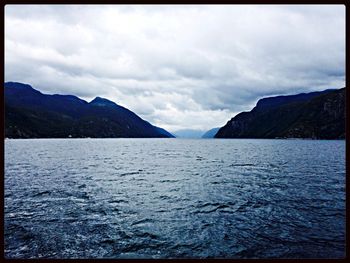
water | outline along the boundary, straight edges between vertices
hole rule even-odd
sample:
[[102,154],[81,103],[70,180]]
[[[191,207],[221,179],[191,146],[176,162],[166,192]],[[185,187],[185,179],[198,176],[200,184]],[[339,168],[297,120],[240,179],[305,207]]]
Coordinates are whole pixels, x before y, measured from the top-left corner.
[[249,140],[123,139],[40,139],[36,140],[5,140],[5,258],[340,258],[345,256],[345,141],[281,140]]

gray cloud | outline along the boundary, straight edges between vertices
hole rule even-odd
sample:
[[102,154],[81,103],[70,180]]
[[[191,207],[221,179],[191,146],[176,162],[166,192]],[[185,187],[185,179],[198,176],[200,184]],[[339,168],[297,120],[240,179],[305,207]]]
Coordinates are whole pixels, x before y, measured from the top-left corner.
[[223,125],[238,112],[251,109],[260,97],[345,87],[345,7],[341,5],[317,5],[215,6],[123,6],[95,5],[91,6],[65,5],[5,5],[5,80],[29,83],[44,92],[74,94],[88,100],[101,96],[108,98],[132,110],[153,124],[172,130],[191,128],[204,130]]

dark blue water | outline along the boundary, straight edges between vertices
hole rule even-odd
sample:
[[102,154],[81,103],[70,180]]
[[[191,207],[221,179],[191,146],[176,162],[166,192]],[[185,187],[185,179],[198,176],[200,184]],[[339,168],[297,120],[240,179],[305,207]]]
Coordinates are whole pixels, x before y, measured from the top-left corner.
[[218,140],[144,139],[42,139],[38,140],[5,140],[5,258],[234,258],[340,258],[345,256],[345,141],[281,140]]

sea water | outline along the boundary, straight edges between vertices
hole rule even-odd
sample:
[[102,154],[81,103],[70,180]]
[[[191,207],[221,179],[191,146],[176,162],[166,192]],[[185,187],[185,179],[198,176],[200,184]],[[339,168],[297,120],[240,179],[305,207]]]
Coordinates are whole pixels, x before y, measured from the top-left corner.
[[10,140],[5,141],[4,213],[5,257],[10,258],[341,258],[345,256],[345,141],[228,139],[49,139]]

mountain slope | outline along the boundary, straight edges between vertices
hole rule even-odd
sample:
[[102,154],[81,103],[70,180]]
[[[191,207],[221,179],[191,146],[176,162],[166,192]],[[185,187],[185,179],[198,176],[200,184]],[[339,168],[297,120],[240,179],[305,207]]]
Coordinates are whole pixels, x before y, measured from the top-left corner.
[[214,138],[215,134],[217,133],[220,128],[221,127],[216,127],[218,128],[213,128],[204,133],[201,138]]
[[98,97],[89,103],[75,96],[69,95],[50,95],[44,94],[34,89],[29,85],[13,82],[8,82],[4,84],[5,94],[5,136],[11,138],[54,138],[77,137],[98,137],[102,138],[133,137],[140,138],[144,137],[149,138],[156,137],[161,138],[172,137],[164,130],[154,126],[141,118],[131,111],[109,100]]
[[171,138],[175,138],[175,136],[169,132],[162,128],[156,126],[152,126],[155,127],[158,131],[158,132],[166,136],[167,137]]
[[337,90],[328,90],[321,92],[266,98],[259,100],[256,107],[249,112],[244,112],[240,113],[233,118],[223,127],[218,132],[214,138],[303,138],[326,139],[336,139],[345,138],[345,88]]

